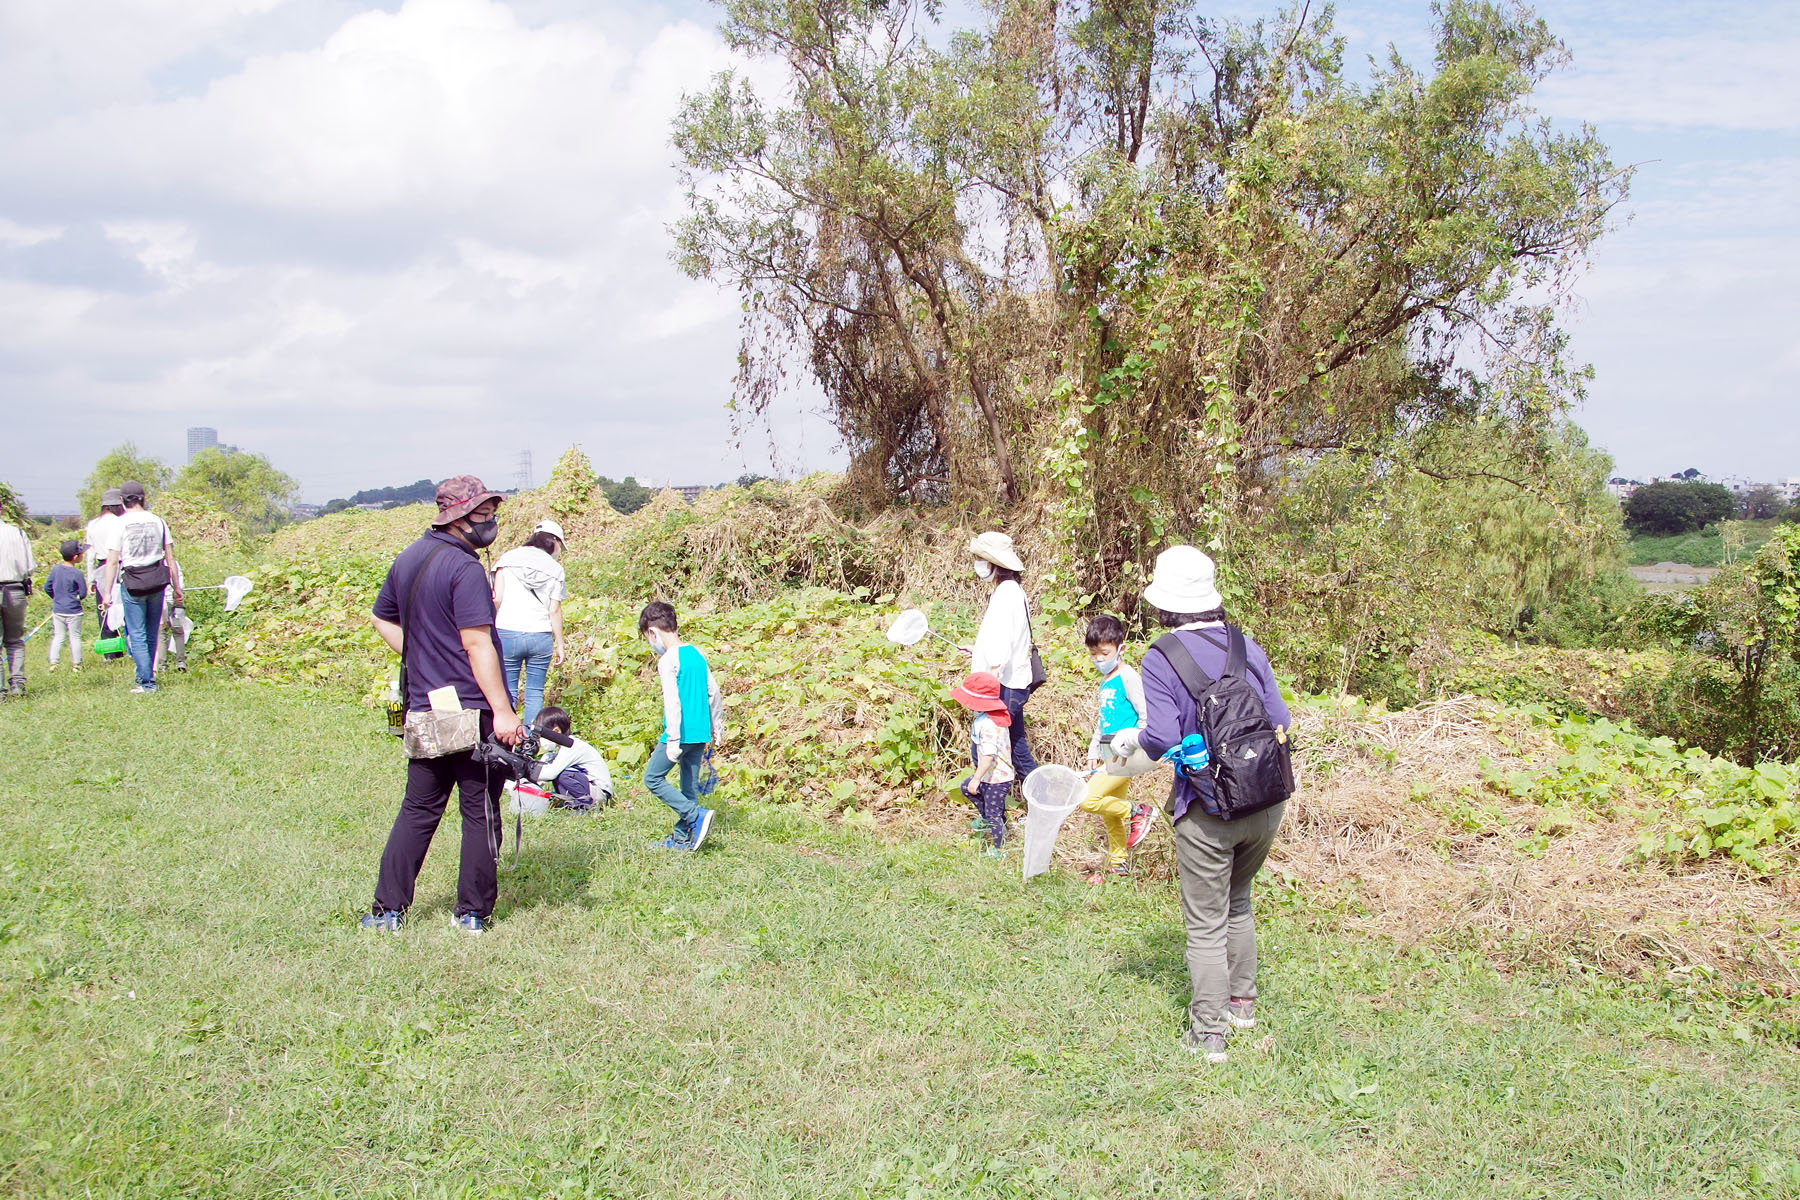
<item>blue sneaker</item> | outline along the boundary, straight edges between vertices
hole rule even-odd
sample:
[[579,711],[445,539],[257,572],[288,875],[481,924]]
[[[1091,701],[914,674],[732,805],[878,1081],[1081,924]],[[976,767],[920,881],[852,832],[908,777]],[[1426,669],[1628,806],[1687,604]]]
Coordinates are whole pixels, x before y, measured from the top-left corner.
[[696,850],[704,843],[716,814],[714,810],[707,808],[700,808],[692,825],[689,849]]
[[671,834],[658,844],[661,848],[673,850],[689,850],[693,848],[691,841],[676,834]]
[[472,936],[478,936],[485,932],[486,926],[486,920],[476,913],[468,913],[451,917],[453,926],[463,932]]
[[360,922],[360,929],[394,934],[401,932],[402,913],[393,911],[371,912],[362,915]]

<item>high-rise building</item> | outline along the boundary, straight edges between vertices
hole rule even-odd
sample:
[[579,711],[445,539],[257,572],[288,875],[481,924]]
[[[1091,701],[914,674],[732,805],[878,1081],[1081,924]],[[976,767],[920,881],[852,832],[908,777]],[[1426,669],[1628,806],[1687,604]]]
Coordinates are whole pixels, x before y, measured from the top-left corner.
[[187,432],[187,460],[191,463],[198,453],[210,448],[215,448],[219,445],[216,428],[208,427],[188,427]]

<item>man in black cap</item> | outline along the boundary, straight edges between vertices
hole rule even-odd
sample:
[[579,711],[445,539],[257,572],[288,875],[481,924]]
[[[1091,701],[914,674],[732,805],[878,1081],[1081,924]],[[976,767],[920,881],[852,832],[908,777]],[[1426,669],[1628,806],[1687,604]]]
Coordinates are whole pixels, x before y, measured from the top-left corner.
[[159,635],[165,592],[171,585],[173,604],[183,604],[183,592],[175,576],[174,540],[166,523],[147,509],[143,484],[127,480],[120,488],[125,510],[109,535],[104,591],[110,596],[115,585],[120,586],[128,650],[136,668],[132,693],[153,693],[157,690],[154,671],[155,642]]
[[[437,516],[431,530],[397,556],[375,602],[372,621],[379,634],[402,659],[407,713],[432,712],[431,693],[453,688],[456,705],[479,712],[479,733],[515,746],[525,734],[505,688],[489,577],[477,554],[497,537],[497,507],[503,498],[469,474],[445,479],[436,489]],[[462,820],[461,858],[453,924],[469,934],[481,934],[488,925],[497,895],[497,868],[502,827],[496,791],[469,749],[409,760],[405,795],[382,855],[373,905],[361,921],[362,928],[397,934],[413,900],[416,879],[453,787],[459,792]]]
[[25,623],[27,603],[33,587],[33,575],[36,565],[31,545],[24,532],[0,516],[0,640],[4,649],[4,664],[7,676],[6,694],[16,698],[25,694]]

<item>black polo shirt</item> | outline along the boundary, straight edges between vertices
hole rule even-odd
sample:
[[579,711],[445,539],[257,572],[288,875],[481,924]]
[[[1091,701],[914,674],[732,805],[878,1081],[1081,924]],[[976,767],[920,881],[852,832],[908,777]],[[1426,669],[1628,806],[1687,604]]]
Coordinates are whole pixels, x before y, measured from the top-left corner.
[[[434,529],[401,552],[388,573],[372,609],[375,617],[401,625],[405,631],[407,691],[406,701],[409,711],[429,710],[428,693],[442,686],[455,686],[464,708],[488,710],[490,706],[478,685],[460,636],[463,629],[489,627],[497,657],[501,653],[488,574],[471,548],[454,535]],[[400,610],[409,585],[428,556],[432,556],[413,592],[410,617]]]

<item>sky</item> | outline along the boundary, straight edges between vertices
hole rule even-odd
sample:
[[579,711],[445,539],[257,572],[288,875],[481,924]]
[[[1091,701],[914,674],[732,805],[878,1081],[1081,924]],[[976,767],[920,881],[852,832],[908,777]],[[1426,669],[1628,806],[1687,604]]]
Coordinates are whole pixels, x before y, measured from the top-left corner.
[[[729,408],[738,342],[737,297],[674,268],[666,229],[682,210],[667,128],[681,96],[730,63],[705,5],[537,0],[0,0],[0,472],[37,512],[66,511],[97,456],[124,440],[180,466],[188,425],[215,426],[222,440],[266,455],[316,503],[358,490],[471,471],[507,487],[528,450],[537,482],[566,447],[578,443],[604,474],[675,483],[721,482],[748,470],[785,475],[842,464],[841,448],[813,398],[796,396],[770,428],[735,438]],[[1575,60],[1538,97],[1554,120],[1593,122],[1619,162],[1639,165],[1630,201],[1597,251],[1567,318],[1574,356],[1597,371],[1579,420],[1631,478],[1696,467],[1712,476],[1800,476],[1800,129],[1800,3],[1571,0],[1541,7]],[[1340,0],[1338,22],[1356,59],[1396,46],[1413,61],[1429,61],[1429,4]],[[1268,9],[1226,0],[1218,15],[1255,15]]]

